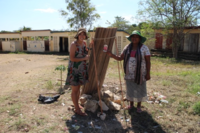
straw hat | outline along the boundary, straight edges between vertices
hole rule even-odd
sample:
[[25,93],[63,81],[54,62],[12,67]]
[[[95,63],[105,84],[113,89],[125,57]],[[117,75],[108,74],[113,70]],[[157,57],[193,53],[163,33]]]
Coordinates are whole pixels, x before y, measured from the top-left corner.
[[130,42],[131,40],[131,36],[135,35],[139,35],[141,38],[140,42],[143,43],[146,41],[146,38],[142,36],[140,32],[136,30],[134,30],[130,36],[126,36],[126,37]]
[[74,38],[78,39],[79,33],[80,35],[83,31],[85,33],[86,37],[86,39],[90,38],[87,36],[86,29],[84,28],[79,28],[79,31],[78,29],[77,33]]

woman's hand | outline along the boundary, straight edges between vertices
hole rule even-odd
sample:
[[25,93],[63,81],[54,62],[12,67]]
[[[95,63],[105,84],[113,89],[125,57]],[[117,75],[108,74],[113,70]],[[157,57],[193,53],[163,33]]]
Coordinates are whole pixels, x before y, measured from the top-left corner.
[[107,51],[106,54],[108,54],[111,58],[112,54],[111,51]]
[[146,74],[145,78],[146,80],[147,81],[151,79],[150,74]]

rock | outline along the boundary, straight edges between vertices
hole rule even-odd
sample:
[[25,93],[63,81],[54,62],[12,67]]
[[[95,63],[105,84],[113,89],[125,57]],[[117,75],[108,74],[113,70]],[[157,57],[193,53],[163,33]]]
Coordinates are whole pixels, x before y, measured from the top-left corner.
[[99,106],[101,106],[102,104],[102,110],[104,111],[108,111],[109,109],[107,105],[102,101],[101,100],[101,105],[100,105],[100,101],[98,101]]
[[97,109],[98,108],[98,104],[96,103],[99,103],[95,100],[87,100],[84,105],[85,110],[90,111],[94,113]]
[[85,102],[93,96],[90,95],[82,94],[80,98],[81,105],[84,105]]
[[99,116],[101,120],[105,120],[106,116],[106,114],[104,113],[98,112],[97,115],[98,118]]
[[69,111],[75,109],[71,106],[68,106],[68,109]]
[[107,102],[106,100],[106,105],[110,108],[108,109],[115,110],[120,110],[121,109],[121,105],[120,105],[108,100]]
[[125,98],[124,96],[123,101],[127,101],[126,96]]
[[121,105],[121,100],[114,100],[113,102],[117,103],[117,104]]
[[112,101],[120,100],[120,97],[116,95],[109,90],[108,90],[104,92],[104,97],[108,97],[111,98]]

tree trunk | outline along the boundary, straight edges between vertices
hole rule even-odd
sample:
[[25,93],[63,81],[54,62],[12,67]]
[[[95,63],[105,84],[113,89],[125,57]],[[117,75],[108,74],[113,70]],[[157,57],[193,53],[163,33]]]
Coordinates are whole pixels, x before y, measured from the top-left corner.
[[[97,92],[99,86],[100,90],[102,86],[106,75],[106,72],[107,70],[110,57],[105,53],[103,52],[103,48],[105,44],[105,40],[106,41],[106,45],[108,45],[108,50],[111,51],[112,51],[112,49],[114,41],[116,34],[117,28],[97,28],[95,34],[94,41],[94,45],[93,49],[95,49],[95,52],[96,62],[94,62],[94,50],[91,51],[91,54],[89,60],[89,67],[88,71],[89,75],[89,82],[84,85],[82,90],[82,94],[92,94]],[[94,63],[96,63],[96,65],[98,81],[97,82],[95,76],[96,76]],[[104,38],[102,39],[97,39],[99,38]]]
[[177,30],[178,29],[174,28],[174,32],[173,36],[172,47],[173,58],[178,59],[178,55],[179,43],[178,35]]

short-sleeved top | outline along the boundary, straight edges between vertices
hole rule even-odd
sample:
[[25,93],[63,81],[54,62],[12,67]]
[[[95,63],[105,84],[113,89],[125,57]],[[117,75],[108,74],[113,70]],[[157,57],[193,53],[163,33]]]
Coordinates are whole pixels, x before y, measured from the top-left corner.
[[[135,80],[135,76],[136,72],[137,61],[136,61],[137,59],[135,57],[136,51],[133,51],[132,49],[130,56],[130,57],[127,63],[126,68],[126,73],[124,79],[127,80]],[[147,80],[145,79],[146,73],[146,65],[145,56],[151,56],[149,49],[146,45],[143,44],[141,48],[140,49],[142,57],[141,68],[141,69],[143,80],[143,81]],[[128,46],[129,45],[125,46],[122,52],[123,54],[125,51],[125,50]]]

